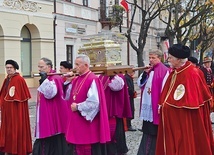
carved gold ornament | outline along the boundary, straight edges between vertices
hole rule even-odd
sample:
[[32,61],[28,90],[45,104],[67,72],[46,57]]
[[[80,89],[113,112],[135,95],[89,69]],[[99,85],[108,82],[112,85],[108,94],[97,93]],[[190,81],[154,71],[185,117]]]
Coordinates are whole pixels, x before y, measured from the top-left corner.
[[10,97],[13,97],[15,93],[15,86],[13,86],[9,89],[9,93]]
[[185,88],[183,84],[179,84],[181,85],[178,85],[174,93],[174,98],[175,100],[179,100],[184,96],[185,92]]

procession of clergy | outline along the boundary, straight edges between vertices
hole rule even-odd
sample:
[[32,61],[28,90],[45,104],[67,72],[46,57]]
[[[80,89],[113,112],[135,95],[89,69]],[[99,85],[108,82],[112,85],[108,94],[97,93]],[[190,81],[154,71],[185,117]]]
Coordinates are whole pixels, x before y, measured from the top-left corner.
[[[28,101],[31,97],[28,87],[24,79],[18,72],[19,66],[15,60],[6,60],[5,65],[7,76],[3,83],[0,93],[1,125],[0,132],[0,155],[25,155],[29,154],[38,155],[126,155],[129,150],[126,143],[125,131],[136,131],[132,128],[131,121],[134,117],[134,97],[136,97],[136,93],[134,89],[133,76],[134,72],[119,73],[114,75],[108,75],[102,74],[96,75],[90,69],[90,59],[87,55],[81,54],[75,58],[74,68],[67,60],[60,63],[60,70],[61,74],[56,74],[51,60],[47,58],[41,58],[38,63],[38,68],[40,77],[37,98],[36,110],[35,135],[36,139],[33,145],[31,136],[29,116]],[[149,65],[138,78],[137,83],[141,89],[140,112],[140,118],[142,121],[142,128],[143,136],[138,150],[137,155],[214,155],[214,145],[210,114],[213,108],[213,102],[212,98],[213,90],[213,77],[211,67],[212,60],[209,56],[204,58],[203,65],[199,66],[196,58],[190,56],[190,51],[189,47],[179,44],[175,44],[168,49],[168,59],[169,67],[161,62],[163,55],[161,50],[153,50],[149,52]]]

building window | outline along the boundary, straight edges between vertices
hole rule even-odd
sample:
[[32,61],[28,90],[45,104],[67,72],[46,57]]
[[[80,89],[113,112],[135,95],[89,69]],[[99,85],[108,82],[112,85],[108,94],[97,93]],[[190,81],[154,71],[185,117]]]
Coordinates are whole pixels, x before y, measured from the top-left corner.
[[21,71],[23,76],[26,77],[30,77],[31,75],[31,65],[32,61],[31,54],[31,35],[29,29],[25,26],[24,26],[21,31],[21,39],[22,37],[21,44]]
[[66,48],[67,60],[69,63],[73,64],[73,45],[66,45]]
[[83,6],[88,6],[88,0],[83,0]]

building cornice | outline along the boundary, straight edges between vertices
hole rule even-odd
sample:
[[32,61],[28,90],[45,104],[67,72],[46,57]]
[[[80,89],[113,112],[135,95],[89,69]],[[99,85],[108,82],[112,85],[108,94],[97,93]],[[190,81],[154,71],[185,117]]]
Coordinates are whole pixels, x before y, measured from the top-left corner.
[[84,19],[85,18],[76,17],[63,14],[57,13],[55,13],[56,17],[56,19],[65,21],[75,23],[73,22],[78,23],[80,23],[86,25],[98,25],[96,24],[100,21],[96,20]]
[[84,6],[73,2],[61,1],[57,1],[57,3],[66,4],[70,5],[68,4],[75,6],[81,7],[89,9],[96,11],[97,11],[99,10],[88,6]]

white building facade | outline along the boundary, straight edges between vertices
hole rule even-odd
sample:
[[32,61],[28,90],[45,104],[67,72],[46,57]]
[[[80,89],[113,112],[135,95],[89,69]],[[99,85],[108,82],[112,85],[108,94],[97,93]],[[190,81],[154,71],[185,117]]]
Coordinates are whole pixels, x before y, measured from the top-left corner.
[[53,10],[53,3],[46,1],[29,1],[13,0],[15,1],[7,0],[0,0],[0,82],[2,82],[6,75],[5,72],[5,62],[7,59],[11,59],[15,60],[19,64],[21,73],[25,78],[29,87],[33,87],[38,85],[38,79],[32,77],[33,73],[38,73],[38,62],[41,57],[48,57],[52,59],[54,58],[52,53],[54,45],[53,34],[53,18],[52,14]]
[[[109,28],[102,25],[101,22],[101,13],[100,9],[102,4],[104,3],[106,8],[113,4],[118,4],[119,0],[112,1],[108,0],[63,0],[0,0],[0,76],[0,84],[6,76],[5,71],[4,64],[7,59],[13,59],[17,61],[20,66],[20,72],[25,78],[29,87],[34,87],[38,86],[38,78],[33,77],[33,73],[38,73],[38,62],[41,57],[46,57],[51,59],[54,63],[54,67],[58,72],[60,61],[67,60],[73,64],[79,48],[85,43],[89,42],[90,40],[89,36],[95,35],[107,30]],[[143,56],[146,64],[148,64],[148,52],[152,49],[157,48],[156,35],[157,37],[157,31],[160,25],[158,20],[154,20],[152,23],[148,33],[147,43],[144,52]],[[128,65],[126,64],[137,66],[137,58],[136,53],[129,45],[129,57],[127,52],[128,46],[126,41],[121,43],[122,53],[122,65]],[[136,38],[136,45],[139,33],[141,20],[141,15],[138,11],[134,22],[132,32],[132,38]],[[122,32],[125,33],[127,29],[127,16],[125,12],[122,27]],[[119,31],[118,27],[114,27],[110,31],[118,33]],[[128,15],[131,16],[132,12],[131,10]]]

